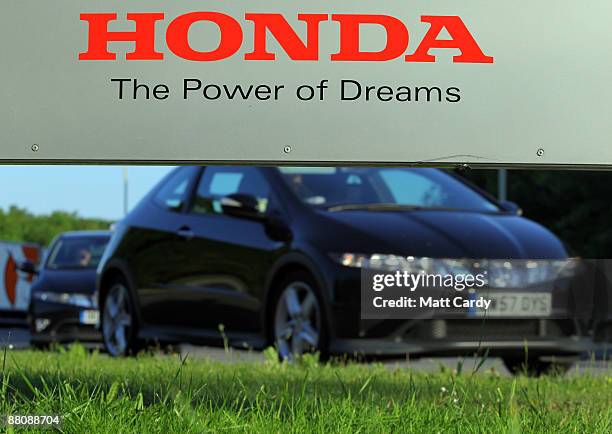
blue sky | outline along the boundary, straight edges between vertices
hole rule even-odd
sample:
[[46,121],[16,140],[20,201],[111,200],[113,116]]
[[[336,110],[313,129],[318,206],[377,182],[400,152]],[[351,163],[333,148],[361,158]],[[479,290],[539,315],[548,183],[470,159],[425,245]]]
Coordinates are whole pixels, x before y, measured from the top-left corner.
[[[124,168],[120,166],[8,166],[0,165],[0,208],[5,209],[11,205],[17,205],[37,214],[48,213],[55,210],[74,211],[85,217],[97,217],[114,220],[123,217],[123,178]],[[129,190],[129,207],[133,206],[172,168],[165,166],[133,166],[128,168]]]

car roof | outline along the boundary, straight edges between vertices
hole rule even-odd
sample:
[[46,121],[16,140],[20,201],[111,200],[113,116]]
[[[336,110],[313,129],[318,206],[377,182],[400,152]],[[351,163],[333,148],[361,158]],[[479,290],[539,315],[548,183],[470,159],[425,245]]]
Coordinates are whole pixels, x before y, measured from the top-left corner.
[[77,237],[107,237],[111,235],[111,231],[107,230],[83,230],[81,231],[71,231],[65,232],[60,234],[60,237],[66,238]]

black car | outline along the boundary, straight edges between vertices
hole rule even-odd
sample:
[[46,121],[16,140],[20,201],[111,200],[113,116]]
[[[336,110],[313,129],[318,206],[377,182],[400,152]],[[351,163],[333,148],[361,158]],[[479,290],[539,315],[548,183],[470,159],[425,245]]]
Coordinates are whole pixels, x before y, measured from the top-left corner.
[[[32,286],[29,313],[29,320],[31,332],[31,341],[34,346],[44,347],[53,342],[64,343],[79,341],[85,343],[102,341],[98,328],[99,316],[95,294],[96,270],[110,237],[110,231],[76,231],[61,234],[51,244],[45,259],[38,273],[38,277]],[[31,264],[22,264],[22,268],[31,268]]]
[[220,344],[225,336],[233,346],[259,348],[275,344],[282,358],[309,351],[318,351],[323,355],[469,354],[486,346],[490,355],[501,355],[511,368],[524,361],[527,342],[529,362],[544,367],[543,356],[575,354],[583,349],[580,327],[571,321],[524,319],[490,319],[484,328],[481,321],[459,319],[444,321],[363,320],[360,316],[360,269],[370,255],[434,258],[565,259],[569,256],[562,242],[542,226],[520,216],[518,206],[508,202],[501,203],[450,172],[434,169],[380,168],[219,167],[178,167],[156,186],[128,216],[119,223],[99,267],[98,284],[102,332],[107,351],[114,356],[134,353],[144,342]]

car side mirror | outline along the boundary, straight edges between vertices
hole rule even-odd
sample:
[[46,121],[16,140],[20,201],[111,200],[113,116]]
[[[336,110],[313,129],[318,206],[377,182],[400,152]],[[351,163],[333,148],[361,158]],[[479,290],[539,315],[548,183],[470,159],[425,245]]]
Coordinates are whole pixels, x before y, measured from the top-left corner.
[[519,207],[519,205],[514,202],[506,200],[504,200],[499,202],[502,206],[503,210],[509,213],[510,213],[521,216],[523,214],[523,210]]
[[36,267],[36,265],[32,262],[27,260],[18,264],[18,267],[17,265],[18,270],[29,274],[33,274],[35,275],[39,274],[39,272]]
[[247,194],[235,193],[222,198],[220,202],[223,213],[230,216],[241,218],[259,220],[264,218],[258,207],[259,205],[258,200],[252,195]]

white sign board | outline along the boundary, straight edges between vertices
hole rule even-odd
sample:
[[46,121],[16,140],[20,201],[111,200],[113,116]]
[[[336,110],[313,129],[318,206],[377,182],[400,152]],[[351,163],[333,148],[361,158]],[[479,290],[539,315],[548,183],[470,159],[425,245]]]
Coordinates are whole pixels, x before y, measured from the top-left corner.
[[612,31],[612,1],[538,0],[530,2],[471,0],[301,1],[145,1],[11,0],[0,3],[0,161],[153,162],[218,162],[335,164],[342,162],[404,164],[469,164],[612,165]]

